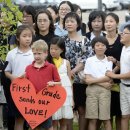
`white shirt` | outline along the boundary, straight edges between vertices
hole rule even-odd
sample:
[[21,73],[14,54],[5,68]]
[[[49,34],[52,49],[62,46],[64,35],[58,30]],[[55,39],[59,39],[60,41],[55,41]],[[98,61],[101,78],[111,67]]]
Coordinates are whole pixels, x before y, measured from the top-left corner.
[[[130,46],[128,47],[123,46],[121,56],[120,62],[121,72],[120,73],[122,74],[130,72]],[[121,82],[126,84],[130,84],[130,79],[121,79]]]
[[[96,36],[92,31],[91,34],[90,40],[92,41]],[[103,32],[102,33],[101,31],[100,36],[103,36]]]
[[105,76],[106,71],[108,70],[112,71],[112,66],[113,66],[112,62],[107,60],[107,58],[106,56],[103,60],[99,60],[96,56],[95,56],[88,58],[86,61],[84,71],[85,74],[89,74],[96,78],[99,78]]
[[15,48],[12,50],[8,52],[6,59],[7,62],[8,60],[8,64],[5,70],[5,71],[9,71],[10,72],[15,76],[22,76],[20,75],[24,74],[26,67],[31,64],[34,59],[33,54],[31,49],[27,52],[25,53],[21,52],[18,48],[17,46],[16,48]]

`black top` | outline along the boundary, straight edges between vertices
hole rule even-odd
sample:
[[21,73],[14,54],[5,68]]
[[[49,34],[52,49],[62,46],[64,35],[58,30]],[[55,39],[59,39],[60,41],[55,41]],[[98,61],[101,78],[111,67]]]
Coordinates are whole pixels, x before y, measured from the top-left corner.
[[84,37],[86,33],[86,24],[84,23],[82,23],[81,28],[81,32]]
[[41,39],[45,41],[48,45],[49,47],[50,45],[51,39],[57,35],[51,34],[53,33],[48,33],[48,34],[44,36],[40,34],[35,34],[35,39],[34,37],[33,41],[36,41]]
[[[91,42],[91,32],[87,32],[85,35]],[[103,36],[107,36],[106,35],[103,31],[102,34]]]
[[[114,43],[114,44],[108,46],[108,47],[105,53],[107,57],[108,56],[112,56],[118,60],[119,62],[120,60],[120,58],[123,45],[120,41],[120,36],[119,34],[117,38]],[[116,79],[115,81],[114,79],[115,83],[119,83],[121,81],[119,80]],[[113,69],[115,66],[114,64]],[[119,73],[119,72],[118,71],[118,73]]]

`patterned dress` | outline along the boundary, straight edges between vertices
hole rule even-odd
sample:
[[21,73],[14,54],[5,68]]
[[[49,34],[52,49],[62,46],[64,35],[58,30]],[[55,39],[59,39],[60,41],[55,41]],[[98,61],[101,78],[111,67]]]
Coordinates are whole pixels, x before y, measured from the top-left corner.
[[[92,46],[91,45],[88,39],[86,38],[85,38],[81,41],[70,40],[70,38],[67,38],[65,42],[66,48],[66,56],[67,60],[69,60],[71,68],[71,69],[75,68],[75,67],[77,63],[79,58],[81,58],[83,63],[85,64],[85,62],[87,58],[92,56],[93,54]],[[81,82],[80,81],[80,80],[77,74],[76,74],[74,78],[74,82],[77,83]],[[82,43],[83,42],[85,43]]]

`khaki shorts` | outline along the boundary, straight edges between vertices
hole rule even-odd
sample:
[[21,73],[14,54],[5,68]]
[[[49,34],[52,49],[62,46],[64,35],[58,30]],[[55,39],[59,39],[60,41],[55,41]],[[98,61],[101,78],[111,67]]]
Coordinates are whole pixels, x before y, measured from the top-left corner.
[[120,99],[121,107],[122,115],[130,115],[130,87],[125,86],[124,84],[120,83]]
[[91,119],[109,120],[110,118],[110,104],[111,94],[110,90],[108,90],[100,86],[94,85],[90,86],[88,86],[86,90],[87,97],[86,102],[86,118]]

